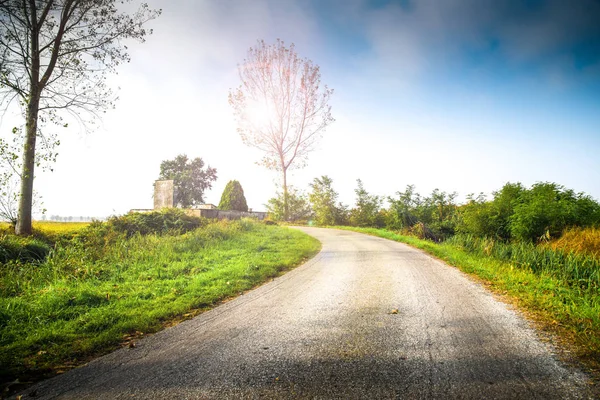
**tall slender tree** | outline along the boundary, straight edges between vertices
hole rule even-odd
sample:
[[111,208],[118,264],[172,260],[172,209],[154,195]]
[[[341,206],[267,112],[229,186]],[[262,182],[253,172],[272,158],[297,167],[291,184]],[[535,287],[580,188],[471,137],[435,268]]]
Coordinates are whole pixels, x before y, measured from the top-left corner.
[[294,43],[287,47],[279,38],[274,45],[268,45],[263,40],[258,41],[257,46],[249,49],[247,57],[238,68],[241,83],[239,87],[230,91],[229,100],[238,124],[238,130],[244,143],[265,153],[260,163],[268,168],[281,172],[284,198],[284,218],[288,220],[288,191],[287,174],[288,170],[304,166],[308,156],[328,125],[334,121],[329,103],[333,90],[325,85],[321,87],[321,75],[319,66],[307,59],[302,59],[296,54]]
[[143,25],[160,14],[160,10],[151,10],[145,2],[133,13],[122,12],[118,7],[131,0],[0,0],[0,88],[1,100],[6,107],[16,99],[21,107],[25,120],[25,125],[19,205],[16,234],[31,234],[34,169],[37,163],[36,143],[42,136],[40,122],[49,121],[60,125],[64,124],[59,111],[64,110],[85,126],[99,117],[100,113],[113,106],[114,95],[106,82],[107,74],[115,71],[116,66],[130,59],[123,39],[135,39],[143,41],[148,32]]

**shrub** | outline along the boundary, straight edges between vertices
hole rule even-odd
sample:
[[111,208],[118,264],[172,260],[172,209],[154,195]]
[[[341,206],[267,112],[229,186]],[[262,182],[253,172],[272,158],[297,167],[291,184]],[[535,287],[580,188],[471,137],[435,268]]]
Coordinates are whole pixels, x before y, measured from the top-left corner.
[[[288,220],[296,222],[308,219],[312,217],[312,211],[308,200],[305,194],[297,190],[291,186],[288,186]],[[275,221],[283,221],[285,213],[284,210],[284,196],[282,192],[277,192],[275,197],[271,198],[266,205],[267,210],[269,214],[269,218],[271,218]]]
[[232,210],[244,212],[248,211],[247,203],[242,186],[237,180],[230,180],[227,184],[222,194],[220,202],[218,208],[222,210]]
[[111,246],[121,240],[135,235],[164,234],[182,234],[209,224],[207,219],[190,215],[181,209],[171,208],[148,213],[132,213],[121,216],[113,216],[105,222],[95,221],[77,233],[73,242],[81,246],[85,246],[87,256],[91,259],[100,259]]
[[170,208],[148,213],[132,213],[121,216],[113,216],[106,221],[107,227],[119,233],[124,233],[128,238],[137,233],[142,235],[171,233],[180,234],[196,229],[206,224],[206,220],[200,217],[196,217],[188,214],[183,210],[175,208]]
[[571,226],[588,226],[599,223],[600,205],[588,196],[581,193],[576,195],[573,190],[567,189],[554,183],[537,183],[529,190],[522,193],[520,202],[515,206],[513,215],[509,218],[511,235],[515,239],[527,241],[537,241],[544,235],[555,238],[560,236],[564,229]]

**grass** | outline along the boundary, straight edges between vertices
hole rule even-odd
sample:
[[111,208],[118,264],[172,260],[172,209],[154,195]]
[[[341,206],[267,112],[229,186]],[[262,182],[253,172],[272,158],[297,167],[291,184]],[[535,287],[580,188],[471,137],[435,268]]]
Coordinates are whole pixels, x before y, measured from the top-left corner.
[[570,253],[572,252],[580,254],[584,254],[600,258],[600,228],[596,227],[596,228],[590,227],[592,228],[572,228],[564,232],[560,238],[550,242],[547,246],[555,250],[560,250],[564,252]]
[[174,319],[193,315],[216,304],[220,301],[249,289],[313,256],[321,246],[317,240],[299,231],[243,220],[212,223],[182,235],[146,235],[120,236],[108,244],[104,243],[101,251],[92,251],[87,244],[72,240],[69,245],[57,245],[45,260],[37,262],[14,261],[0,266],[0,380],[7,382],[19,378],[21,382],[39,379],[78,364],[92,356],[114,349],[132,337],[157,331]]
[[542,328],[557,334],[574,352],[576,356],[598,375],[600,364],[600,264],[598,259],[582,254],[567,253],[537,247],[533,245],[512,245],[496,243],[479,239],[457,238],[441,243],[437,243],[408,236],[400,235],[383,229],[338,227],[340,229],[351,230],[405,243],[423,250],[466,272],[479,278],[494,291],[507,296],[522,310],[539,323]]

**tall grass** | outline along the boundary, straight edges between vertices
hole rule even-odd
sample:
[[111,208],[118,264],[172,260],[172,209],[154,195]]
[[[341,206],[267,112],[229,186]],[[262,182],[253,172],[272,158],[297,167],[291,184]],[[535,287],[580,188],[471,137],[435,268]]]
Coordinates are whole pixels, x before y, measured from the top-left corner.
[[469,235],[456,235],[447,241],[447,244],[481,256],[492,257],[500,260],[509,262],[515,267],[530,270],[537,274],[543,274],[556,277],[567,283],[571,287],[587,290],[598,290],[600,286],[600,259],[582,252],[568,251],[558,251],[548,246],[537,246],[531,243],[518,242],[514,243],[507,243],[491,239],[480,238]]
[[46,258],[35,262],[15,259],[0,266],[0,381],[28,380],[83,360],[90,355],[112,349],[123,341],[124,336],[157,331],[164,322],[193,310],[206,308],[227,297],[248,289],[313,255],[320,246],[317,240],[298,231],[278,226],[266,226],[251,220],[211,222],[184,234],[130,234],[106,228],[106,223],[96,227],[92,225],[68,242],[58,242]]
[[589,228],[574,228],[568,229],[562,234],[560,238],[548,243],[548,247],[565,252],[590,255],[596,258],[600,258],[600,227],[593,227]]

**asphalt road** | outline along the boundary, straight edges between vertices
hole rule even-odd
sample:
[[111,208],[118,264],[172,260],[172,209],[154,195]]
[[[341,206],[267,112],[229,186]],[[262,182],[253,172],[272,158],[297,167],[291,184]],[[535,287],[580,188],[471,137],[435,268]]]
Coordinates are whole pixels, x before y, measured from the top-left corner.
[[313,228],[300,228],[323,242],[322,252],[306,264],[281,277],[211,311],[140,341],[135,348],[124,348],[77,369],[28,389],[22,399],[35,398],[109,399],[138,398],[162,399],[293,398],[386,399],[390,398],[475,399],[553,399],[594,398],[587,388],[584,375],[561,364],[548,345],[539,341],[535,333],[523,319],[457,270],[405,245],[351,232]]

